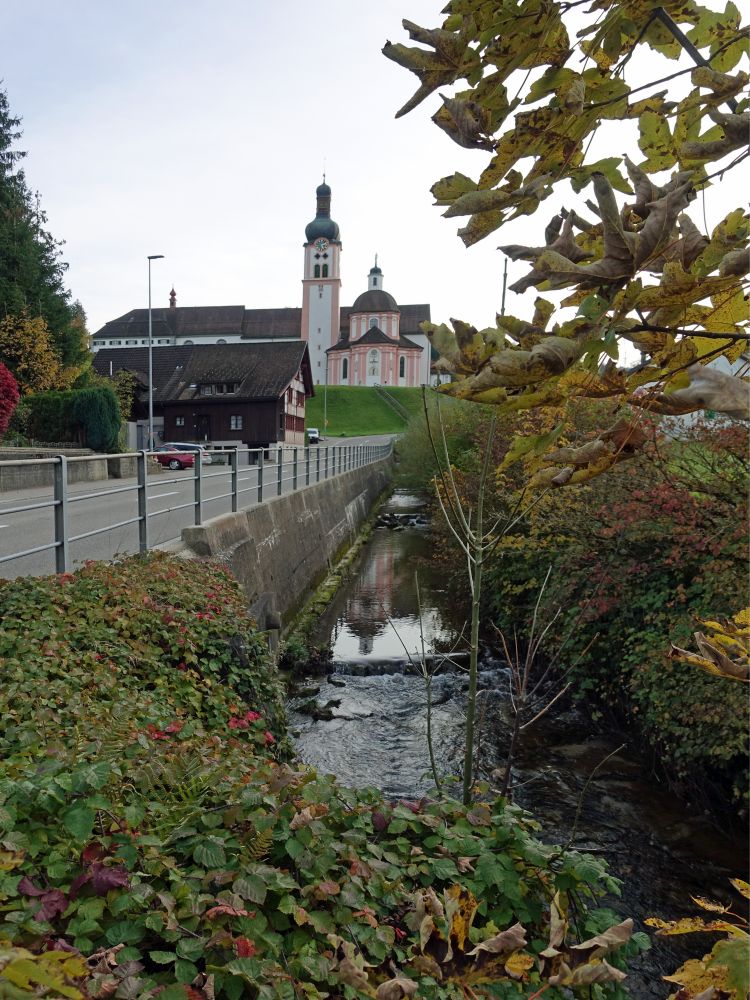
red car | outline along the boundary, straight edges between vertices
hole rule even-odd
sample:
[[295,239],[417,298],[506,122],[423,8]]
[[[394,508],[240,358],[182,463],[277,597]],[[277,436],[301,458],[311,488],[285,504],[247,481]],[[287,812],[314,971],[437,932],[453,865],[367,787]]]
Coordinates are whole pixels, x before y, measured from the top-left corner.
[[186,469],[194,467],[194,452],[186,451],[177,451],[167,446],[156,450],[154,457],[160,464],[173,470]]

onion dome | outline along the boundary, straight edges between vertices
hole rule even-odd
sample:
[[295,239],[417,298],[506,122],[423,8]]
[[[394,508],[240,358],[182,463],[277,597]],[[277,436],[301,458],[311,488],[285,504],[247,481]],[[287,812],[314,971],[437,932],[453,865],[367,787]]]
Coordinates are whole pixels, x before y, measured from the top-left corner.
[[324,181],[316,189],[317,207],[315,219],[306,226],[305,231],[306,240],[309,244],[316,239],[322,237],[332,241],[339,241],[340,237],[339,226],[330,218],[331,188]]

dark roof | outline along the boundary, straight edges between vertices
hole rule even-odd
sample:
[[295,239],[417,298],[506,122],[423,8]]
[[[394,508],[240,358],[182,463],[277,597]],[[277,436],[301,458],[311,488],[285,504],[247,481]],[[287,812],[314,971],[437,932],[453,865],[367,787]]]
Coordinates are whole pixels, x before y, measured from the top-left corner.
[[350,310],[355,313],[370,312],[379,312],[386,311],[391,312],[398,311],[398,306],[393,296],[381,289],[369,289],[358,296]]
[[245,314],[242,326],[242,336],[246,339],[273,337],[277,338],[288,337],[300,338],[301,333],[301,320],[302,312],[301,308],[270,308],[245,310]]
[[[152,309],[152,320],[153,340],[165,337],[182,337],[189,339],[211,336],[219,337],[238,336],[246,339],[288,337],[300,338],[301,308],[283,308],[246,310],[243,305],[234,306],[180,307],[173,309]],[[108,323],[93,335],[95,339],[143,339],[148,337],[148,309],[135,309]]]
[[[245,340],[300,338],[302,310],[297,308],[246,309],[242,306],[210,306],[206,307],[178,307],[174,309],[152,309],[153,340],[173,336],[197,339],[208,336],[240,336]],[[146,309],[135,309],[108,323],[93,335],[93,339],[145,339],[148,335],[148,314]],[[426,304],[412,304],[399,307],[394,304],[396,310],[400,310],[399,328],[402,334],[420,334],[419,323],[430,320],[430,306]],[[370,311],[357,308],[361,295],[355,306],[341,307],[340,331],[343,336],[348,332],[350,316],[353,311]],[[371,310],[376,312],[395,311],[380,305]],[[388,294],[375,289],[371,294]],[[120,348],[109,348],[114,351]]]
[[397,341],[382,332],[377,326],[371,328],[361,337],[354,341],[348,340],[341,340],[335,345],[328,349],[326,353],[349,350],[359,346],[369,346],[377,344],[386,344],[391,346],[395,345],[402,349],[412,349],[421,351],[423,348],[407,338],[401,335]]
[[[231,397],[219,396],[214,399],[253,400],[278,399],[301,368],[307,394],[313,394],[312,380],[306,342],[291,342],[212,345],[195,345],[153,348],[154,399],[161,403],[192,399],[200,395],[200,384],[235,381],[240,387]],[[107,349],[95,354],[93,365],[98,374],[107,375],[125,369],[135,372],[148,371],[148,348]],[[201,397],[207,403],[212,397]]]
[[[123,369],[131,372],[137,376],[144,386],[148,389],[148,347],[128,347],[126,348],[109,348],[98,351],[93,357],[93,368],[99,375],[108,376],[116,374]],[[153,347],[153,371],[154,389],[158,390],[165,385],[178,364],[185,365],[195,347],[189,345],[184,346],[163,346]]]

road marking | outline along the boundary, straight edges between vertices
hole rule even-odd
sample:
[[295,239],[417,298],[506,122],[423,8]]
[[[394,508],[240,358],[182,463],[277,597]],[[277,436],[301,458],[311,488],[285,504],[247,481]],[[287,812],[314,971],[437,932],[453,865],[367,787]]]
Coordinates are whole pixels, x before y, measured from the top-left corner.
[[170,492],[159,494],[149,494],[149,499],[155,499],[174,495],[178,495],[181,491],[170,491]]
[[9,525],[5,524],[0,524],[0,529],[9,527]]

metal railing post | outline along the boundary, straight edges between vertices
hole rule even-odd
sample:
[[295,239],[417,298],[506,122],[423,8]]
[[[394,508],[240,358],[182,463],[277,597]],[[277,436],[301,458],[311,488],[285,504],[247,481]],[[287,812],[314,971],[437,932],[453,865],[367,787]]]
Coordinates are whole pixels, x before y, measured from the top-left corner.
[[263,497],[264,462],[264,450],[261,448],[258,454],[258,473],[257,496],[257,502],[261,504]]
[[321,452],[319,446],[316,452],[316,482],[320,482],[321,458]]
[[149,548],[148,503],[147,487],[148,483],[147,469],[148,453],[145,449],[137,454],[137,479],[138,487],[137,491],[138,509],[139,549],[141,553],[147,552]]
[[305,484],[306,486],[310,484],[310,450],[309,446],[305,448]]
[[231,508],[232,512],[237,512],[238,508],[238,481],[239,450],[236,446],[230,453],[231,479]]
[[196,454],[196,459],[194,465],[194,500],[195,514],[194,521],[195,525],[202,525],[202,460],[200,454]]
[[281,497],[282,491],[283,461],[283,448],[279,447],[277,450],[277,495]]
[[324,478],[326,479],[328,478],[329,470],[329,446],[326,446],[325,453],[325,457]]
[[292,487],[293,491],[296,491],[298,487],[298,448],[295,446],[293,456],[293,464]]
[[54,467],[54,498],[55,502],[54,515],[56,572],[60,573],[69,572],[70,562],[68,532],[67,461],[65,456],[61,455],[56,457],[56,463]]

